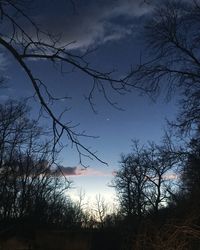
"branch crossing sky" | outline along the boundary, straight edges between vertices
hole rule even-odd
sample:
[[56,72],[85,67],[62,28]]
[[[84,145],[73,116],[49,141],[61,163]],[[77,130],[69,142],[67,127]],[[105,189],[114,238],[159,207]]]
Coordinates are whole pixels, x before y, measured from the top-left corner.
[[[143,143],[153,140],[159,143],[165,124],[165,118],[174,119],[176,110],[176,99],[166,103],[162,95],[155,103],[145,95],[141,95],[135,90],[125,95],[119,95],[108,89],[109,97],[125,111],[119,111],[110,106],[98,92],[95,97],[95,108],[98,114],[94,114],[85,98],[92,85],[91,80],[83,76],[80,72],[69,69],[67,74],[62,75],[48,63],[44,62],[30,61],[29,64],[35,74],[45,82],[52,93],[56,95],[66,94],[70,98],[65,101],[61,100],[54,109],[59,112],[66,106],[70,109],[65,116],[67,120],[77,124],[80,131],[85,130],[89,135],[100,136],[96,139],[86,138],[82,141],[98,152],[99,157],[108,163],[108,167],[96,162],[89,161],[90,168],[84,170],[78,165],[75,151],[69,148],[61,153],[61,158],[64,172],[74,181],[74,187],[85,190],[87,197],[94,197],[98,192],[110,200],[114,190],[108,186],[113,177],[113,173],[118,167],[121,153],[129,153],[131,149],[131,139],[139,139]],[[45,0],[41,1],[37,0],[32,2],[28,8],[28,15],[38,24],[40,28],[55,34],[55,39],[59,37],[60,43],[67,44],[70,52],[75,53],[83,53],[88,50],[95,50],[87,56],[87,60],[96,68],[104,71],[115,69],[117,75],[123,75],[143,57],[146,49],[142,35],[143,24],[148,16],[151,15],[153,7],[159,0],[150,1],[134,0],[75,0],[71,1],[67,0],[53,1]],[[0,99],[3,101],[10,97],[12,98],[28,96],[32,94],[32,88],[23,72],[14,60],[2,50],[0,56],[1,70],[8,79],[8,88],[1,91]],[[75,196],[78,190],[74,188],[71,192]],[[31,35],[32,30],[24,24]]]

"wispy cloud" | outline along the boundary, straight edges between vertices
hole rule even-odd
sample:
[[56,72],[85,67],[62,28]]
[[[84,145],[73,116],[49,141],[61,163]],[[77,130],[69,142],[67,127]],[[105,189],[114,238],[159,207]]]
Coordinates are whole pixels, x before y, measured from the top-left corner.
[[59,169],[61,170],[60,173],[66,176],[97,176],[102,177],[113,176],[113,173],[111,172],[103,171],[92,168],[85,168],[87,169],[78,166],[72,167],[68,167],[60,166]]
[[69,43],[75,41],[70,46],[71,49],[80,49],[87,48],[90,46],[95,46],[110,41],[122,39],[128,35],[132,34],[134,31],[134,19],[150,12],[153,6],[146,1],[142,0],[95,0],[97,1],[89,0],[87,2],[79,0],[74,0],[75,12],[67,10],[67,6],[60,0],[58,11],[55,10],[55,6],[51,5],[46,12],[40,11],[37,16],[37,20],[42,23],[44,28],[55,32],[53,33],[62,34],[62,42]]
[[69,167],[59,166],[59,171],[60,175],[68,176],[72,176],[79,175],[79,174],[77,170],[78,170],[77,167]]

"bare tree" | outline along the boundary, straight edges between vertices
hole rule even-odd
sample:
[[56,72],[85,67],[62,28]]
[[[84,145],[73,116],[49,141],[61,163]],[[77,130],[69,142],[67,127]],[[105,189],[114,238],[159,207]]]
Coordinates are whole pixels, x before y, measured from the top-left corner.
[[183,164],[180,174],[181,183],[180,188],[180,200],[182,200],[185,202],[185,206],[187,206],[191,211],[193,210],[194,214],[199,214],[199,199],[198,199],[200,192],[200,187],[199,183],[200,179],[200,172],[199,168],[200,158],[200,143],[198,139],[195,139],[191,141],[190,146],[188,149],[188,153]]
[[174,191],[173,189],[173,185],[176,180],[176,176],[173,169],[176,161],[171,155],[169,149],[163,146],[159,146],[154,143],[151,143],[147,146],[140,146],[137,141],[134,141],[133,152],[122,158],[122,164],[120,169],[116,173],[114,180],[114,185],[116,189],[118,195],[122,210],[127,215],[137,215],[139,219],[148,212],[148,213],[152,210],[156,215],[161,207],[166,205]]
[[101,222],[100,223],[100,227],[103,228],[105,223],[105,219],[108,213],[108,205],[103,197],[99,194],[96,197],[95,208],[96,209],[94,209],[97,221]]
[[[64,217],[64,205],[66,205],[65,191],[69,188],[71,183],[63,175],[61,178],[59,170],[55,162],[55,154],[52,155],[51,148],[52,150],[51,142],[47,141],[47,134],[43,133],[42,129],[38,127],[37,122],[33,121],[28,118],[28,109],[24,103],[13,102],[11,101],[6,103],[6,105],[0,105],[0,139],[1,143],[0,156],[1,160],[0,169],[0,218],[3,227],[8,222],[12,224],[15,221],[22,221],[30,220],[37,225],[40,223],[57,223],[61,221],[59,216]],[[62,210],[58,210],[61,205]]]
[[199,130],[200,116],[199,110],[200,110],[199,98],[200,88],[200,71],[199,44],[200,36],[199,32],[200,24],[200,8],[199,1],[194,0],[188,1],[167,0],[156,6],[152,14],[148,20],[144,30],[145,32],[146,50],[147,54],[144,56],[147,58],[146,62],[142,62],[134,72],[132,72],[134,78],[137,85],[144,88],[152,93],[157,94],[167,89],[168,97],[177,89],[179,97],[181,93],[180,111],[176,123],[181,132],[195,132]]
[[139,146],[136,141],[133,153],[126,155],[128,156],[122,155],[121,164],[121,168],[116,173],[114,180],[114,185],[116,189],[119,199],[123,213],[129,216],[136,215],[140,218],[144,214],[146,210],[146,205],[145,190],[147,187],[147,177],[146,179],[148,168],[146,167],[146,163],[145,156],[143,150]]
[[146,193],[146,197],[155,214],[157,214],[160,208],[164,206],[169,202],[170,198],[175,192],[176,187],[175,183],[177,179],[176,169],[177,157],[178,156],[174,157],[174,152],[171,152],[166,144],[160,146],[153,143],[149,143],[148,147],[146,150],[146,160],[148,169],[146,178],[148,179],[148,188]]
[[[127,92],[132,85],[129,78],[129,74],[126,76],[115,78],[117,74],[112,70],[106,72],[102,72],[92,67],[87,60],[87,55],[92,51],[80,52],[81,51],[73,52],[70,49],[70,44],[63,41],[62,36],[58,37],[58,36],[40,29],[40,24],[35,23],[30,15],[26,13],[27,6],[25,1],[17,0],[19,1],[4,0],[6,1],[0,1],[0,12],[2,31],[0,38],[0,44],[7,52],[11,54],[23,70],[23,72],[28,78],[27,84],[31,84],[34,90],[33,96],[40,106],[42,113],[50,118],[52,122],[52,128],[54,136],[54,146],[58,145],[61,137],[65,135],[78,152],[81,165],[82,163],[82,157],[85,156],[95,159],[103,163],[106,163],[100,159],[97,154],[80,142],[80,137],[87,136],[84,132],[77,132],[76,126],[71,121],[67,121],[63,118],[63,114],[66,112],[68,107],[59,114],[54,111],[54,106],[58,100],[68,99],[68,96],[57,97],[52,94],[47,82],[45,82],[38,78],[37,74],[30,63],[30,60],[37,60],[37,63],[41,61],[47,65],[51,63],[59,70],[61,74],[65,74],[65,69],[75,70],[83,75],[88,76],[91,81],[91,88],[88,94],[87,98],[93,110],[95,110],[93,101],[96,91],[104,97],[108,103],[116,107],[116,103],[111,100],[109,96],[110,89],[120,94]],[[31,2],[29,2],[29,8],[31,8]],[[141,89],[141,88],[135,85],[135,88]]]

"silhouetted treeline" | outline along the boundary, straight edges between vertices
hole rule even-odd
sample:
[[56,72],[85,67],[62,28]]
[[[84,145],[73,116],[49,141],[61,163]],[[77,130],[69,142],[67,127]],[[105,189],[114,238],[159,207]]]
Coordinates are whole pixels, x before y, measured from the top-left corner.
[[120,169],[116,173],[113,184],[116,188],[119,199],[122,214],[127,222],[131,247],[126,249],[200,249],[200,204],[199,200],[200,194],[200,131],[200,89],[199,80],[200,76],[199,41],[199,26],[200,6],[198,1],[184,1],[168,0],[155,7],[153,13],[149,18],[144,29],[145,33],[144,40],[147,46],[146,53],[150,60],[139,65],[133,76],[138,85],[143,87],[146,91],[154,89],[154,94],[162,93],[164,84],[168,91],[167,98],[171,97],[172,93],[176,93],[180,99],[179,104],[179,110],[175,121],[168,123],[168,130],[165,134],[160,144],[150,143],[144,145],[134,142],[132,152],[121,157]]
[[36,121],[30,119],[28,114],[29,110],[24,102],[7,101],[4,105],[0,105],[0,227],[1,231],[17,226],[26,226],[31,228],[50,227],[60,228],[75,227],[80,224],[82,215],[80,210],[69,198],[65,193],[69,188],[71,183],[61,173],[56,163],[56,155],[55,150],[52,154],[52,142],[48,140],[49,134],[40,127]]
[[140,145],[139,141],[133,141],[132,152],[126,155],[122,155],[120,166],[114,177],[113,183],[119,200],[119,209],[113,213],[107,214],[107,207],[103,199],[99,195],[97,199],[96,216],[88,211],[84,211],[81,205],[71,201],[66,192],[70,187],[70,181],[64,176],[56,163],[56,155],[55,150],[52,151],[52,142],[47,140],[48,134],[40,128],[37,122],[29,118],[29,110],[24,102],[7,101],[6,105],[0,105],[0,231],[1,239],[26,232],[27,235],[35,234],[38,230],[63,230],[79,232],[81,230],[93,233],[90,240],[97,241],[102,237],[105,241],[98,246],[111,246],[115,238],[105,236],[112,234],[118,235],[118,242],[120,246],[124,246],[128,249],[161,249],[191,249],[199,247],[200,207],[199,201],[200,191],[200,140],[198,136],[198,130],[193,134],[191,139],[181,141],[181,134],[177,135],[180,143],[176,143],[177,137],[174,133],[166,133],[159,145],[152,142],[145,145]]
[[200,245],[200,205],[199,201],[200,193],[199,183],[200,171],[200,141],[197,136],[191,140],[185,145],[173,145],[173,139],[165,136],[163,142],[165,145],[156,145],[151,143],[145,146],[139,146],[139,142],[135,142],[132,153],[122,156],[120,169],[116,173],[113,184],[116,188],[116,191],[119,198],[120,208],[120,212],[122,217],[121,224],[122,231],[129,235],[129,244],[135,249],[197,249]]
[[107,236],[114,232],[119,242],[119,246],[125,249],[164,250],[200,249],[200,112],[200,60],[199,56],[200,26],[200,6],[198,1],[184,1],[168,0],[156,7],[145,28],[145,40],[148,46],[147,58],[152,58],[147,62],[141,63],[131,75],[136,82],[135,86],[141,88],[148,93],[157,94],[163,90],[162,84],[166,84],[167,98],[176,90],[180,98],[179,111],[175,121],[169,123],[169,129],[164,135],[160,144],[152,142],[142,145],[137,141],[133,141],[133,147],[131,153],[122,155],[120,165],[113,180],[119,202],[119,210],[112,214],[105,214],[105,204],[98,198],[97,211],[98,219],[70,200],[66,193],[71,184],[62,174],[56,162],[57,153],[54,146],[62,134],[62,130],[57,136],[53,136],[54,141],[48,141],[48,133],[39,127],[38,123],[29,118],[28,109],[25,103],[9,101],[4,105],[0,105],[0,231],[2,238],[6,235],[13,234],[19,229],[23,231],[43,229],[62,230],[87,230],[93,233],[92,241],[99,242],[99,248],[113,249],[113,246]]

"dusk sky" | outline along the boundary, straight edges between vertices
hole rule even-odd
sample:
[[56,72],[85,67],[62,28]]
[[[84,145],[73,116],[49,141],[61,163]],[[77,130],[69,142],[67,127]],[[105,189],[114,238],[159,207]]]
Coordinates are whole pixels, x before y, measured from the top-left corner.
[[[113,173],[119,166],[120,154],[131,152],[131,139],[138,139],[143,143],[150,141],[160,142],[166,123],[165,118],[172,120],[175,116],[177,109],[177,101],[175,97],[167,103],[162,95],[154,102],[147,96],[134,89],[129,93],[122,95],[115,93],[112,89],[108,89],[108,94],[111,100],[118,103],[118,107],[124,111],[116,109],[106,101],[102,94],[97,92],[94,98],[96,115],[92,110],[88,102],[85,98],[92,87],[92,80],[77,70],[73,71],[71,67],[64,69],[69,71],[63,75],[50,64],[43,61],[30,61],[29,64],[37,77],[43,80],[53,94],[61,96],[66,95],[71,98],[64,100],[60,100],[53,108],[57,113],[66,107],[71,109],[64,116],[67,122],[71,120],[74,125],[80,124],[76,129],[80,131],[85,130],[88,135],[98,136],[98,138],[83,138],[82,142],[95,151],[102,160],[108,163],[108,167],[97,161],[89,161],[85,158],[85,164],[91,166],[84,171],[78,164],[78,157],[75,150],[71,149],[70,145],[62,151],[60,156],[61,164],[66,173],[74,182],[73,196],[82,188],[86,193],[87,197],[93,197],[100,192],[107,200],[114,191],[108,185],[113,177]],[[79,0],[69,1],[61,0],[57,1],[37,0],[29,9],[29,15],[39,24],[41,29],[55,33],[63,44],[69,44],[68,49],[73,53],[83,53],[88,49],[95,50],[86,57],[90,64],[99,70],[106,71],[117,70],[116,75],[123,75],[129,71],[130,67],[138,64],[141,56],[145,61],[145,45],[142,34],[142,27],[145,20],[151,13],[154,5],[160,1],[124,0]],[[1,64],[1,70],[8,80],[7,82],[8,88],[1,90],[0,100],[4,101],[9,98],[17,98],[30,96],[33,92],[32,86],[21,68],[7,52],[1,50],[0,58]],[[37,111],[37,104],[32,100],[28,102],[34,111],[32,115]],[[23,25],[31,33],[31,27]],[[68,143],[65,137],[63,143]]]

